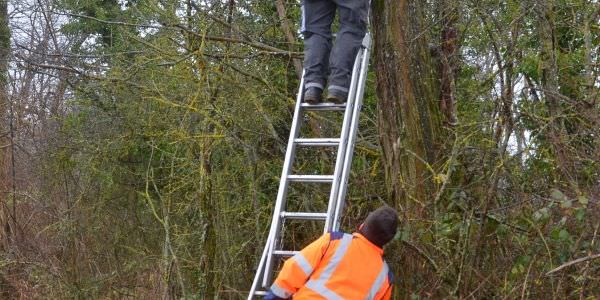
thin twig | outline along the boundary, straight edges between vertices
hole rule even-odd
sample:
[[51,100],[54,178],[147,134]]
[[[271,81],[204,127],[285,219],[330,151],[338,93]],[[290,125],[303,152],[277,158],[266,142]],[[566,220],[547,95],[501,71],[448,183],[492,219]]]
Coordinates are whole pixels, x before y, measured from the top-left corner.
[[439,269],[437,265],[434,260],[430,257],[422,250],[415,245],[405,240],[400,241],[405,245],[412,249],[416,252],[428,262],[432,267],[435,271],[435,273],[439,273]]
[[165,24],[157,25],[149,24],[131,23],[119,21],[112,21],[104,20],[90,16],[80,14],[53,12],[55,14],[87,19],[97,22],[109,25],[146,28],[158,29],[181,30],[206,40],[221,42],[227,42],[243,44],[254,48],[276,53],[279,54],[284,54],[293,57],[301,57],[303,53],[283,50],[257,41],[228,37],[205,35],[199,33],[181,24]]
[[545,275],[548,276],[561,270],[570,266],[580,263],[595,259],[600,258],[600,254],[596,254],[588,256],[573,260],[562,265],[546,273]]

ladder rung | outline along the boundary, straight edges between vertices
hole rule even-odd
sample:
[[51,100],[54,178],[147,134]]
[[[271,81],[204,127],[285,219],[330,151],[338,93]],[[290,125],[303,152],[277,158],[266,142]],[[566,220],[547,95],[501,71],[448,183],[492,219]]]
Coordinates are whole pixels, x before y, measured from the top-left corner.
[[330,103],[311,104],[305,103],[301,103],[301,107],[306,110],[331,111],[341,111],[345,110],[346,106],[346,104],[338,104],[332,103],[328,102]]
[[338,146],[340,142],[340,138],[299,138],[295,139],[295,144],[306,146]]
[[332,175],[288,175],[288,180],[295,182],[300,182],[319,183],[329,183],[333,182],[334,176]]
[[256,291],[255,290],[254,295],[263,296],[265,296],[269,293],[266,291]]
[[281,212],[281,217],[288,219],[305,220],[325,220],[327,217],[327,213],[320,213],[300,212]]
[[301,251],[293,251],[279,250],[275,250],[274,252],[273,250],[273,255],[282,256],[290,257],[295,255],[296,254],[300,252]]

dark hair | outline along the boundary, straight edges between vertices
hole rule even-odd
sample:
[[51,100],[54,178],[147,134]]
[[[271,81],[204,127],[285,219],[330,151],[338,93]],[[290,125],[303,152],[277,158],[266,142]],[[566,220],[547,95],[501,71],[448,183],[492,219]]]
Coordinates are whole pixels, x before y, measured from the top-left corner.
[[396,233],[398,224],[398,215],[395,209],[388,206],[382,206],[368,215],[364,222],[362,228],[358,231],[375,245],[382,247],[390,241],[392,240]]

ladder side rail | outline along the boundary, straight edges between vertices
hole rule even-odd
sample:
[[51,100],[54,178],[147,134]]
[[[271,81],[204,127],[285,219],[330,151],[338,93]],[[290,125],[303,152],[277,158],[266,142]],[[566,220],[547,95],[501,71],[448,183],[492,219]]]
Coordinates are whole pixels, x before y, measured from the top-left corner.
[[347,101],[346,108],[342,124],[340,136],[340,143],[338,147],[338,151],[334,171],[334,177],[328,203],[327,216],[324,227],[324,234],[332,230],[333,224],[334,212],[336,205],[335,203],[340,186],[340,176],[342,172],[344,157],[346,153],[345,149],[347,143],[351,117],[354,105],[354,100],[355,98],[358,79],[358,74],[360,67],[361,55],[361,51],[358,51],[355,59]]
[[341,217],[344,209],[348,180],[349,180],[352,163],[353,154],[357,137],[360,113],[362,107],[366,82],[368,75],[369,60],[370,58],[371,42],[370,33],[366,34],[361,50],[363,54],[361,62],[361,72],[358,81],[358,85],[356,94],[356,98],[353,110],[352,118],[347,147],[345,148],[346,154],[344,160],[344,164],[340,188],[337,196],[335,213],[334,218],[333,231],[338,231],[340,228]]
[[281,220],[281,212],[286,200],[288,185],[289,182],[287,178],[290,174],[292,169],[293,159],[295,152],[295,140],[298,136],[302,120],[301,115],[301,105],[304,86],[304,72],[303,72],[297,96],[292,123],[285,156],[282,173],[280,178],[280,182],[269,235],[266,246],[268,250],[266,257],[263,278],[262,287],[267,288],[272,276],[273,260],[273,254],[274,248],[279,237],[279,231]]
[[260,280],[263,273],[264,265],[268,251],[270,242],[267,239],[267,242],[262,253],[256,272],[247,300],[252,300],[257,291]]

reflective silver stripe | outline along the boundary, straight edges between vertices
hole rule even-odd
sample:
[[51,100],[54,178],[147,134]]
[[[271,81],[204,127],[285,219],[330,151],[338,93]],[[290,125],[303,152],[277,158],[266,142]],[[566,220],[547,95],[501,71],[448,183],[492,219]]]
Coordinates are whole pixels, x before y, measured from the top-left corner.
[[322,90],[323,90],[324,86],[322,84],[318,83],[308,83],[306,84],[305,85],[305,89],[307,88],[314,87],[318,88]]
[[302,4],[301,7],[301,27],[300,32],[303,33],[306,29],[306,22],[305,13],[304,4]]
[[305,286],[309,288],[328,300],[345,300],[342,298],[334,292],[325,287],[324,282],[321,281],[323,280],[310,280]]
[[324,270],[321,274],[320,279],[323,279],[325,281],[329,280],[335,270],[345,255],[351,243],[353,236],[349,234],[345,234],[341,240],[339,245],[331,259],[329,263],[324,269]]
[[307,276],[311,274],[313,272],[313,268],[303,255],[301,253],[297,253],[293,258],[298,265],[303,271]]
[[350,90],[347,88],[335,85],[331,85],[327,88],[331,90],[333,89],[334,90],[338,90],[346,93]]
[[348,234],[344,234],[336,251],[332,257],[330,262],[326,265],[323,271],[318,279],[312,279],[305,285],[309,288],[318,293],[322,296],[329,300],[344,300],[340,296],[326,287],[325,284],[330,278],[338,266],[341,261],[344,257],[352,241],[353,236]]
[[385,280],[389,272],[389,268],[386,262],[384,260],[382,268],[377,277],[375,281],[371,287],[368,294],[367,299],[372,300],[374,299],[377,293],[381,288],[385,282]]
[[292,294],[291,292],[286,290],[286,289],[280,287],[276,284],[274,283],[271,287],[270,289],[272,293],[281,298],[289,298]]

